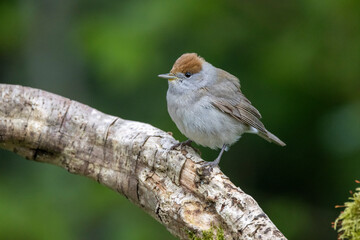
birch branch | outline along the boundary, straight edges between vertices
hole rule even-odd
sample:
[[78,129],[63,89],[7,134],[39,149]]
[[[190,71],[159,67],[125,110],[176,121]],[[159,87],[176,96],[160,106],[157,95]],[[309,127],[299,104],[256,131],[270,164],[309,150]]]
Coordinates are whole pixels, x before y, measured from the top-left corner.
[[14,85],[0,84],[0,147],[21,155],[27,159],[56,165],[66,169],[71,173],[91,178],[121,194],[140,207],[168,229],[174,235],[182,239],[188,239],[188,231],[200,236],[203,231],[213,227],[223,230],[225,239],[286,239],[262,210],[253,198],[234,185],[217,167],[211,172],[200,171],[204,162],[192,148],[186,147],[181,151],[168,149],[177,142],[171,135],[148,124],[123,119],[102,113],[90,107],[57,95],[36,89]]

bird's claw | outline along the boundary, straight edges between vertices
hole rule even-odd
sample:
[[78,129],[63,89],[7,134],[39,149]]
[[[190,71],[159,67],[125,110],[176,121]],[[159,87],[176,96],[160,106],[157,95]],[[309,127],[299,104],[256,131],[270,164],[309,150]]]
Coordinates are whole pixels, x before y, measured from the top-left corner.
[[202,166],[202,168],[207,168],[211,171],[210,172],[214,169],[213,168],[218,166],[218,162],[214,161],[210,161],[212,162],[205,162]]
[[197,173],[200,177],[201,182],[206,184],[210,182],[211,179],[210,178],[212,172],[215,166],[216,167],[219,165],[214,161],[210,162],[206,162],[202,163],[202,166],[198,168],[197,169],[196,171]]
[[192,148],[200,155],[201,155],[201,152],[196,148],[192,147],[191,143],[193,142],[190,140],[185,140],[187,141],[180,142],[173,145],[170,149],[170,150],[174,150],[178,147],[180,147],[180,151],[184,146],[188,146]]
[[192,147],[191,146],[192,141],[190,140],[185,140],[187,141],[180,142],[173,145],[170,149],[171,150],[173,150],[180,146],[180,150],[183,146],[188,146]]
[[210,173],[211,171],[212,173],[212,171],[214,167],[218,167],[218,165],[220,161],[221,155],[219,155],[214,161],[206,162],[202,165],[203,170],[204,169],[208,169]]

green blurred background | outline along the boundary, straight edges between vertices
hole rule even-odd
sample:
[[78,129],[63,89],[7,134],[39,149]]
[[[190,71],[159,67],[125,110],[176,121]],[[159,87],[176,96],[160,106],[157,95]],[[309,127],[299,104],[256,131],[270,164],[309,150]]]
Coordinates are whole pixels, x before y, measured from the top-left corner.
[[[185,140],[167,114],[166,100],[167,82],[156,75],[168,72],[176,59],[184,52],[196,52],[214,65],[230,72],[240,78],[243,91],[263,115],[263,121],[267,128],[288,144],[284,149],[253,135],[246,135],[223,156],[221,169],[233,182],[255,198],[279,229],[290,239],[336,239],[336,233],[330,227],[339,212],[334,206],[343,203],[349,196],[348,190],[356,188],[354,181],[360,177],[360,0],[250,1],[224,1],[206,0],[162,1],[38,0],[21,1],[1,0],[0,5],[0,82],[18,84],[43,89],[82,102],[106,113],[128,119],[149,123],[165,131],[171,131],[178,140]],[[123,197],[86,178],[73,175],[58,167],[27,161],[12,153],[0,150],[0,239],[175,239],[159,224]],[[200,147],[204,159],[213,160],[219,152]]]

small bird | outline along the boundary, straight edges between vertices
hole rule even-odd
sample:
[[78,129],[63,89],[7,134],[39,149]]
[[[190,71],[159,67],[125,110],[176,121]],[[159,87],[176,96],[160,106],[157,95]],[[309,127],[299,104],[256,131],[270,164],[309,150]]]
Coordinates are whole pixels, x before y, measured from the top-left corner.
[[259,112],[244,95],[240,89],[240,83],[238,78],[223,70],[215,67],[206,61],[195,53],[185,53],[176,60],[170,72],[170,73],[157,75],[161,78],[168,79],[169,87],[167,93],[167,105],[169,114],[182,134],[186,136],[188,140],[177,144],[172,147],[173,149],[179,146],[190,145],[192,141],[200,145],[214,149],[221,149],[220,153],[214,161],[204,164],[211,167],[218,166],[223,152],[228,150],[230,146],[240,138],[243,133],[253,133],[258,135],[266,140],[285,147],[285,143],[268,131],[260,120],[261,116]]

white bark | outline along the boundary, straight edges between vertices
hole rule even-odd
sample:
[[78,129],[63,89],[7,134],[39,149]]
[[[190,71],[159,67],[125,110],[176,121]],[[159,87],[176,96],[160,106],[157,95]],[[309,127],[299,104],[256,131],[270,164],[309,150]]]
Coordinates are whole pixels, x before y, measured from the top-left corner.
[[186,230],[194,232],[200,236],[203,230],[207,230],[213,226],[223,228],[226,239],[286,239],[276,227],[258,205],[254,199],[237,187],[216,167],[212,172],[202,170],[201,165],[203,161],[192,148],[187,147],[181,151],[168,149],[176,142],[171,135],[148,124],[126,120],[105,114],[87,106],[60,96],[39,90],[20,86],[0,84],[0,147],[14,152],[30,160],[54,164],[64,168],[73,173],[91,178],[125,196],[152,216],[162,224],[174,235],[182,239],[188,239]]

